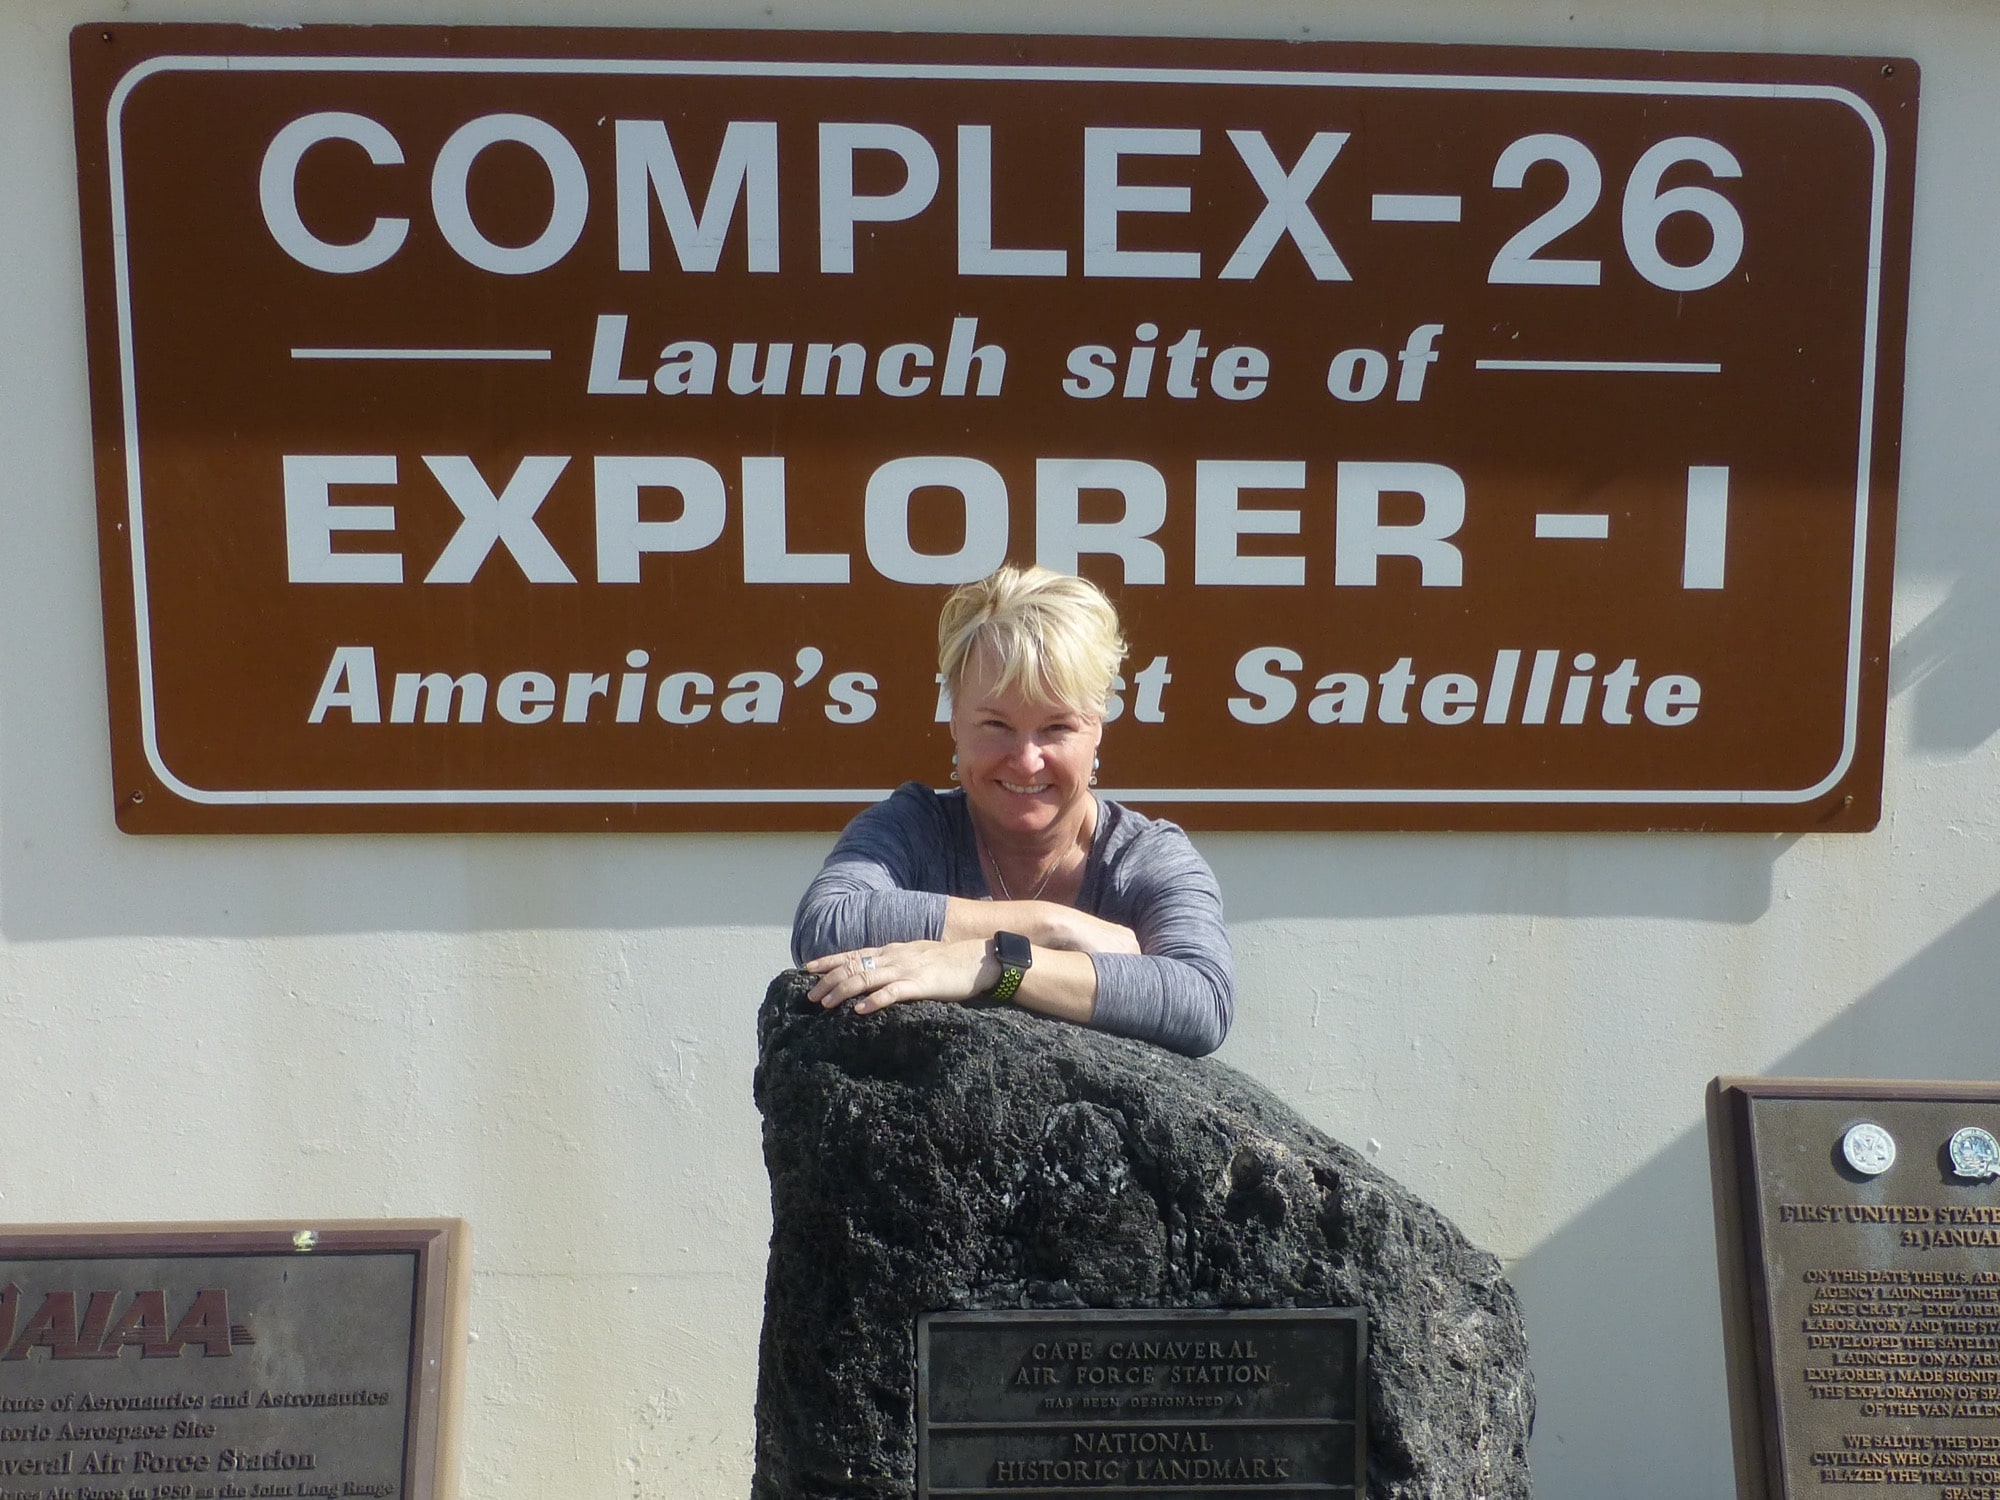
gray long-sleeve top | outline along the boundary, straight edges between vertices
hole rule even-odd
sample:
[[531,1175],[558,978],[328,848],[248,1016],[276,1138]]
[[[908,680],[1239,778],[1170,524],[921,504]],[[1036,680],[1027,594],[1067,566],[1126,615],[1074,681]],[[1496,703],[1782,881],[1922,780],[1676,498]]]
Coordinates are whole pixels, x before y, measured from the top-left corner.
[[[1091,954],[1098,984],[1091,1026],[1199,1056],[1219,1047],[1234,1017],[1233,969],[1219,888],[1211,870],[1180,828],[1099,797],[1097,824],[1076,907],[1134,930],[1141,954]],[[902,941],[940,939],[948,897],[991,899],[963,791],[938,792],[912,781],[852,819],[802,898],[793,923],[792,952],[797,963],[829,953]]]

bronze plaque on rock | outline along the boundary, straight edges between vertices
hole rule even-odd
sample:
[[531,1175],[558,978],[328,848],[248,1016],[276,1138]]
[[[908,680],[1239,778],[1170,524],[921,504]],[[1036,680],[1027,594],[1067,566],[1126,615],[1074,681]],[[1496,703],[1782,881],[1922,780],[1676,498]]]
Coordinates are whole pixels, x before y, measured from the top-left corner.
[[2000,1495],[2000,1085],[1723,1078],[1710,1087],[1709,1119],[1739,1487],[1744,1500],[1801,1500],[1808,1495],[1906,1495],[1928,1500],[1991,1500]]
[[1013,559],[1084,573],[1117,598],[1132,646],[1102,751],[1105,790],[1194,827],[1868,829],[1879,814],[1918,83],[1907,59],[1196,39],[408,26],[254,28],[103,23],[74,30],[72,57],[117,820],[129,832],[834,827],[905,779],[942,783],[950,760],[933,641],[944,590]]
[[455,1393],[465,1247],[463,1225],[454,1221],[387,1221],[300,1230],[269,1225],[97,1226],[0,1230],[0,1495],[9,1500],[450,1500],[453,1468],[447,1436]]
[[1365,1489],[1365,1401],[1366,1315],[1362,1309],[1211,1310],[939,1311],[918,1322],[918,1500],[1025,1493],[1059,1497],[1096,1493],[1361,1496]]

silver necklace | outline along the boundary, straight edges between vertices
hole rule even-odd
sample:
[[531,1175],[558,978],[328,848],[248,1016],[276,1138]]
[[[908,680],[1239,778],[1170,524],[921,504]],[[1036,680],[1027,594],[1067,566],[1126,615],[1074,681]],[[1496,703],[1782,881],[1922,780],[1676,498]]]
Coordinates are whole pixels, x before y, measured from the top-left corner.
[[[999,884],[1003,898],[1010,902],[1017,900],[1012,895],[996,856],[981,842],[981,851],[985,856]],[[1032,901],[1040,899],[1050,883],[1054,874],[1064,860],[1060,851],[1048,868],[1034,892],[1026,899]]]

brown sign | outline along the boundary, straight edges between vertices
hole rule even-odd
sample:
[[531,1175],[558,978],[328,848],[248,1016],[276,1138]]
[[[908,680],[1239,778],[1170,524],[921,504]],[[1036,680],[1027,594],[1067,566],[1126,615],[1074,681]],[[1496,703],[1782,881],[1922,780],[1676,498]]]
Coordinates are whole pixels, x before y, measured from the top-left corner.
[[1740,1494],[1747,1500],[1796,1500],[1837,1483],[1845,1496],[1910,1495],[1926,1500],[1985,1500],[2000,1492],[2000,1085],[1737,1079],[1719,1080],[1710,1090],[1710,1122]]
[[943,781],[949,753],[931,646],[943,591],[1011,559],[1082,571],[1115,594],[1134,647],[1104,744],[1104,789],[1199,827],[1869,828],[1878,819],[1917,81],[1907,60],[1187,40],[447,28],[82,26],[73,48],[118,821],[129,831],[833,826],[904,778]]
[[12,1500],[219,1500],[259,1496],[426,1500],[454,1492],[447,1429],[455,1412],[456,1348],[463,1344],[465,1229],[459,1221],[385,1221],[301,1229],[268,1224],[79,1226],[0,1230],[0,1493]]

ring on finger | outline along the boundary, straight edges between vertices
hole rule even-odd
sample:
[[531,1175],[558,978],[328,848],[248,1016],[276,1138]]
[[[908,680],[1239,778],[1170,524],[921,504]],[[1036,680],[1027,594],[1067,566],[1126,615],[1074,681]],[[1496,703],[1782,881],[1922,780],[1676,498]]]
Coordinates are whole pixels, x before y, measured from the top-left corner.
[[860,966],[863,971],[870,971],[874,969],[876,965],[876,960],[874,956],[870,955],[863,955],[860,959]]

